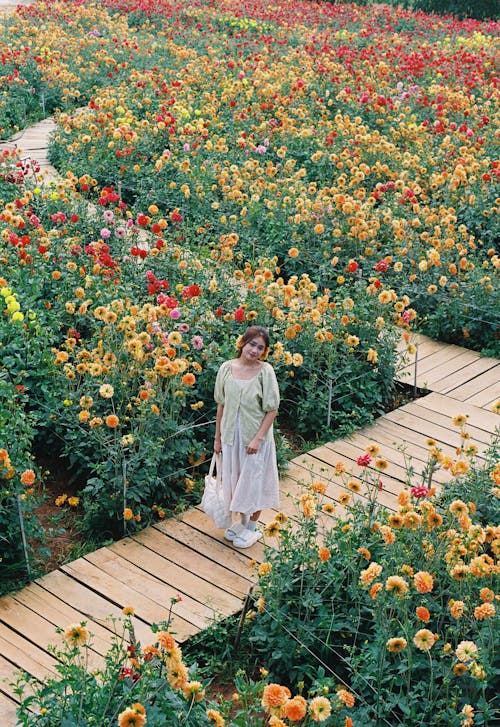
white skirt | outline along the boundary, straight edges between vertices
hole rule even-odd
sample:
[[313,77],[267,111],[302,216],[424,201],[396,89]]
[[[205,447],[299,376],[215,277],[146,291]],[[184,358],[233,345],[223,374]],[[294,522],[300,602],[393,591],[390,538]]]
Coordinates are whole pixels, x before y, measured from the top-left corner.
[[279,479],[276,461],[276,452],[274,438],[263,440],[256,454],[247,454],[246,449],[242,441],[239,417],[236,423],[233,445],[222,444],[222,473],[223,493],[227,508],[232,513],[239,513],[250,515],[257,511],[269,508],[279,508]]

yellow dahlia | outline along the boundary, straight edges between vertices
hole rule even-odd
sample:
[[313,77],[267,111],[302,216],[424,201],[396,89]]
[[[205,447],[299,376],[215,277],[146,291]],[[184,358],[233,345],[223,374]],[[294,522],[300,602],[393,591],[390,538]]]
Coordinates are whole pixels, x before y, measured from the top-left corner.
[[325,697],[319,696],[314,698],[313,698],[309,704],[309,713],[313,721],[320,722],[326,721],[330,715],[332,709],[330,701]]
[[428,629],[420,629],[415,635],[413,640],[418,649],[422,651],[429,651],[432,647],[436,640],[435,635]]
[[386,647],[389,651],[394,653],[398,653],[405,649],[407,645],[406,639],[402,637],[396,637],[389,639],[386,643]]

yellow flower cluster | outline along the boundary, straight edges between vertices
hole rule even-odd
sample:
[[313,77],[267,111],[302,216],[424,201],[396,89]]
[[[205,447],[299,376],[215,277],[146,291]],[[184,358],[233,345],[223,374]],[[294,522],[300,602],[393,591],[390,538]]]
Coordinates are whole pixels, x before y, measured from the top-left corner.
[[[67,380],[74,383],[77,391],[95,393],[80,393],[80,410],[77,415],[79,422],[95,429],[104,425],[113,430],[121,425],[121,417],[116,414],[114,408],[126,393],[128,410],[146,404],[154,414],[159,414],[161,403],[170,395],[181,397],[185,395],[185,390],[196,383],[196,374],[202,370],[201,364],[194,358],[197,353],[178,330],[172,330],[168,306],[147,304],[141,306],[135,305],[128,299],[123,301],[116,299],[109,305],[86,309],[85,314],[102,324],[101,335],[93,348],[86,348],[76,337],[69,336],[60,349],[53,349],[55,366],[61,367]],[[103,402],[109,402],[111,412],[106,415],[101,414]],[[122,440],[123,446],[132,446],[134,441],[130,434]],[[118,380],[124,388],[117,392],[116,388]],[[204,402],[197,402],[195,409],[201,406]]]

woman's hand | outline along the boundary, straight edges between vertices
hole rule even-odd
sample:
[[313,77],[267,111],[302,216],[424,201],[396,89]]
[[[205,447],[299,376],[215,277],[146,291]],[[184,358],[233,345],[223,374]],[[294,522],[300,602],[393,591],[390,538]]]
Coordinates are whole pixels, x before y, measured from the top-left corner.
[[247,447],[247,454],[255,454],[258,452],[262,439],[256,437],[252,439]]
[[219,437],[215,437],[214,440],[214,451],[216,454],[220,454],[222,451],[222,447],[221,438]]

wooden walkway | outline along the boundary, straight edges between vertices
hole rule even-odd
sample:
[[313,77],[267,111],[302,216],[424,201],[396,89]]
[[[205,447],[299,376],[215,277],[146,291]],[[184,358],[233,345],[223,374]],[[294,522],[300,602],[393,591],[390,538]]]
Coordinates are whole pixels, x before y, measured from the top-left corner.
[[[407,359],[398,372],[397,379],[411,385],[415,383],[418,388],[447,395],[454,400],[465,402],[481,408],[490,409],[500,398],[500,361],[493,358],[481,357],[475,352],[455,345],[441,343],[417,334],[412,337],[412,342],[416,344],[417,354],[407,355]],[[401,344],[401,351],[405,348],[406,344]]]
[[50,135],[55,128],[55,123],[52,118],[48,118],[30,127],[28,127],[19,132],[8,141],[0,141],[0,152],[4,149],[17,149],[20,160],[34,162],[37,166],[39,170],[36,174],[37,182],[49,183],[56,180],[61,177],[56,170],[50,163],[47,156],[48,150],[48,140]]
[[[0,599],[0,704],[4,726],[15,725],[16,697],[9,682],[21,668],[41,680],[55,670],[55,660],[46,645],[61,642],[54,629],[85,620],[95,636],[91,660],[93,665],[99,665],[109,645],[113,629],[109,616],[119,617],[125,606],[134,606],[136,633],[143,644],[151,642],[150,624],[167,618],[171,600],[179,595],[182,599],[173,606],[173,629],[181,642],[206,627],[216,615],[229,615],[238,612],[252,580],[250,560],[262,561],[265,545],[261,542],[244,551],[233,548],[198,507],[69,563],[37,580],[18,592]],[[433,392],[381,417],[349,437],[326,444],[294,459],[281,483],[282,510],[293,516],[295,495],[301,492],[302,485],[320,479],[327,484],[327,496],[342,512],[338,498],[346,491],[335,472],[335,466],[340,460],[356,472],[356,459],[370,442],[376,442],[390,465],[381,476],[383,487],[378,499],[389,508],[397,509],[397,495],[405,486],[405,456],[411,456],[416,473],[421,472],[427,459],[427,437],[434,438],[445,454],[453,455],[460,441],[458,428],[452,424],[452,417],[459,413],[468,414],[468,429],[482,459],[500,419],[490,408],[499,392],[500,361],[482,359],[475,353],[418,336],[418,359],[417,382]],[[440,471],[435,477],[438,484],[446,481],[448,474]],[[398,375],[413,374],[411,361]],[[262,522],[273,519],[274,512],[263,512]]]

